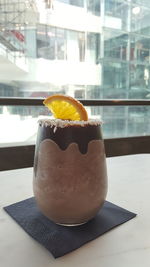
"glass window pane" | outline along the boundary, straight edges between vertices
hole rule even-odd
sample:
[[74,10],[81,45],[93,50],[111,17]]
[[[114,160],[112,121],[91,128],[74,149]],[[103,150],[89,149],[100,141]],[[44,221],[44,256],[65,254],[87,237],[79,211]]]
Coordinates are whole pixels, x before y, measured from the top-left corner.
[[86,57],[86,61],[90,63],[97,63],[99,59],[100,55],[100,36],[99,34],[91,33],[87,33],[87,44]]
[[41,115],[43,116],[48,115],[48,110],[43,107],[23,106],[1,106],[0,109],[1,130],[0,133],[0,146],[3,144],[9,145],[11,143],[21,143],[30,144],[35,142],[38,124],[37,122]]
[[101,4],[100,0],[87,0],[87,11],[97,16],[100,16],[100,12]]
[[79,60],[80,62],[84,62],[85,60],[85,34],[82,32],[78,32],[78,39],[79,53]]
[[131,9],[131,31],[136,33],[148,36],[150,36],[149,18],[150,14],[150,9],[142,6],[132,6]]
[[68,61],[75,61],[73,62],[85,61],[85,34],[83,32],[79,32],[67,30],[66,35],[67,35],[66,50],[67,48],[66,55]]
[[57,35],[56,42],[56,59],[61,60],[65,59],[66,43],[66,35],[64,34],[67,32],[63,29],[61,29],[57,28],[56,31],[56,37]]
[[[103,118],[103,126],[102,124],[104,138],[120,137],[144,135],[149,135],[150,129],[150,107],[147,106],[145,107],[138,106],[134,107],[133,106],[127,107],[113,107],[110,106],[106,107],[86,107],[90,118],[96,119]],[[1,106],[0,109],[1,131],[0,132],[0,146],[8,146],[12,143],[25,144],[31,144],[35,143],[37,133],[37,129],[38,125],[37,120],[51,115],[47,109],[43,107],[26,106],[16,106],[18,107],[10,106]],[[11,131],[9,130],[11,126]]]
[[38,25],[37,32],[37,56],[40,57],[45,57],[45,53],[44,52],[45,48],[49,47],[48,46],[48,42],[46,30],[46,25]]
[[129,0],[127,1],[129,1],[133,4],[135,4],[139,6],[143,5],[142,6],[150,7],[150,1],[148,0],[131,0],[133,1]]
[[130,91],[129,98],[145,99],[150,98],[150,66],[141,65],[137,64],[130,64]]
[[138,106],[134,107],[133,106],[127,107],[120,107],[108,106],[106,107],[91,107],[89,112],[94,118],[98,118],[102,117],[103,121],[102,130],[103,128],[103,134],[104,138],[112,138],[121,137],[132,136],[149,135],[150,129],[150,107],[142,107]]
[[87,93],[87,99],[102,99],[102,88],[99,86],[94,86],[90,85],[92,86],[87,86],[86,95]]
[[56,59],[56,28],[48,26],[46,28],[47,34],[48,46],[45,48],[44,53],[45,51],[44,55],[44,58],[47,59],[52,60]]
[[106,30],[104,32],[104,57],[107,58],[115,58],[121,60],[127,60],[128,58],[128,42],[129,38],[128,34],[123,33],[118,31]]
[[80,7],[83,7],[84,5],[84,0],[58,0],[59,2],[63,2],[63,3],[72,5]]
[[84,0],[69,0],[70,5],[75,5],[76,6],[83,7],[84,4]]
[[103,64],[103,98],[128,98],[128,91],[129,81],[129,77],[128,72],[129,74],[129,68],[128,64],[119,62],[117,63],[106,61]]
[[122,0],[105,0],[105,16],[104,18],[105,22],[105,26],[110,28],[114,28],[122,30],[128,30],[130,22],[129,19],[130,12],[130,8],[127,2]]
[[69,4],[70,2],[70,0],[60,0],[58,1],[66,4]]
[[131,43],[130,56],[130,60],[141,62],[145,63],[150,63],[150,38],[145,37],[137,35],[131,35]]

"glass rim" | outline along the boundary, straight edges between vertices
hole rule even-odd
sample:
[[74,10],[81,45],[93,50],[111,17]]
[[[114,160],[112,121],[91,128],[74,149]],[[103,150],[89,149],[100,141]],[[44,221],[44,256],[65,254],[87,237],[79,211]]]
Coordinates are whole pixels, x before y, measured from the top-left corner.
[[76,121],[68,120],[54,119],[42,118],[44,119],[39,119],[38,122],[40,126],[45,127],[43,126],[47,127],[48,126],[53,127],[57,127],[64,128],[70,126],[82,126],[80,127],[89,126],[97,126],[102,124],[102,120],[100,119],[89,119],[86,121]]

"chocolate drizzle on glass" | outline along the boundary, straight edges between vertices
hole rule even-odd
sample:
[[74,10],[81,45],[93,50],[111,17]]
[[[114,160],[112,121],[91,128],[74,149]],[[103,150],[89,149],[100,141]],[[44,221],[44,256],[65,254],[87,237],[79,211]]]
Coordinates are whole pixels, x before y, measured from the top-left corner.
[[100,124],[97,123],[97,125],[89,124],[88,123],[82,126],[77,124],[71,125],[68,124],[66,127],[57,127],[53,125],[51,126],[49,125],[45,126],[45,125],[40,123],[39,125],[39,129],[37,139],[37,146],[39,146],[42,141],[46,139],[50,139],[56,143],[59,147],[60,149],[65,150],[66,150],[68,146],[72,143],[77,143],[79,148],[79,150],[82,154],[86,154],[87,152],[88,147],[88,143],[93,140],[102,140],[102,136],[100,128]]

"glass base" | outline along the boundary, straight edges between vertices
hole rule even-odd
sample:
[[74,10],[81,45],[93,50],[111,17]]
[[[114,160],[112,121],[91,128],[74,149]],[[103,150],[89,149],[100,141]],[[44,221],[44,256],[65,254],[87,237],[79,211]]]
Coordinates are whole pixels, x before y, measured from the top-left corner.
[[55,223],[58,225],[70,227],[75,226],[79,226],[87,223],[87,220],[86,222],[75,224],[67,224],[59,223]]

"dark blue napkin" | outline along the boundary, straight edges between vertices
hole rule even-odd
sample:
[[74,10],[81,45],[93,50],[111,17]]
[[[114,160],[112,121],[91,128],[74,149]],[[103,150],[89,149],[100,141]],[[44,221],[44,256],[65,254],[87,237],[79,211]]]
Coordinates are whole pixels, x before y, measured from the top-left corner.
[[137,215],[111,203],[106,201],[101,209],[94,219],[83,225],[74,227],[69,227],[61,226],[57,225],[44,216],[40,211],[37,206],[34,198],[30,198],[11,205],[4,208],[7,213],[32,237],[40,243],[52,253],[55,258],[60,257],[80,247],[86,243],[98,237],[113,228],[131,219]]

